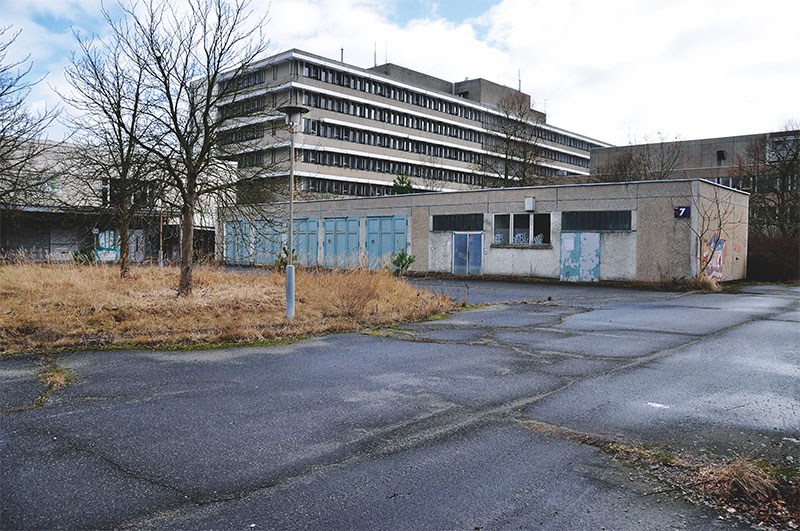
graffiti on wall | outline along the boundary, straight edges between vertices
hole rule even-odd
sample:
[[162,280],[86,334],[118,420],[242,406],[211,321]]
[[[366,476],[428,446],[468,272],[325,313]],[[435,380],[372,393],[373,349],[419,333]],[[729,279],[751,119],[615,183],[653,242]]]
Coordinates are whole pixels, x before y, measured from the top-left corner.
[[98,261],[105,262],[110,262],[118,260],[119,256],[119,237],[116,230],[106,230],[98,233],[96,239],[96,256]]
[[707,265],[703,272],[707,277],[719,280],[723,279],[723,268],[724,258],[726,254],[726,241],[722,239],[715,233],[710,240],[704,240],[705,245],[703,251],[702,263]]

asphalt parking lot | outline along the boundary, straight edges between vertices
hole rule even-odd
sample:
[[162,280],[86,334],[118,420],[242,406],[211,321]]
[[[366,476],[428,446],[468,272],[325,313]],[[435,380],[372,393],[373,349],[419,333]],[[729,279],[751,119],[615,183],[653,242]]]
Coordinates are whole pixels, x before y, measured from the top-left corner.
[[416,280],[417,284],[471,304],[491,304],[437,321],[404,324],[382,330],[326,336],[274,347],[177,352],[141,351],[80,352],[58,355],[58,363],[76,370],[78,382],[49,396],[43,407],[26,410],[41,392],[35,355],[0,359],[0,528],[291,529],[299,528],[598,529],[731,528],[741,524],[674,498],[593,447],[530,431],[523,422],[530,420],[624,441],[656,443],[723,454],[762,455],[772,460],[800,463],[800,288],[756,287],[737,294],[683,294],[607,287],[479,281]]

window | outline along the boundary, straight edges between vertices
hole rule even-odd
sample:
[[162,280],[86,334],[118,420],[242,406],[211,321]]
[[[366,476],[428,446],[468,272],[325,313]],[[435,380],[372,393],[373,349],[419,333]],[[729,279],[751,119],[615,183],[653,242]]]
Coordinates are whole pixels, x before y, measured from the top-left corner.
[[550,213],[545,214],[533,214],[533,244],[551,244],[550,225]]
[[631,211],[578,211],[574,212],[562,212],[562,231],[596,231],[631,230]]
[[530,244],[530,214],[515,214],[513,217],[513,244]]
[[433,215],[433,231],[483,231],[483,214],[456,214],[454,215]]
[[549,246],[551,242],[550,229],[550,214],[525,214],[498,214],[494,216],[494,234],[493,245],[513,245],[526,246],[545,245]]
[[494,244],[506,244],[510,243],[510,215],[506,214],[494,215],[494,238],[493,240]]

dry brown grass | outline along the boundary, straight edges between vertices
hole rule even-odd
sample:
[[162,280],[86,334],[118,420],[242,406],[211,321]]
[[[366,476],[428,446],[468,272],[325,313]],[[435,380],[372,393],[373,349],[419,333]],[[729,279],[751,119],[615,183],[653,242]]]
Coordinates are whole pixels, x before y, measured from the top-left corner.
[[721,288],[717,280],[711,277],[704,275],[699,275],[699,276],[689,281],[689,285],[692,289],[696,289],[701,291],[712,292],[720,292]]
[[768,498],[777,492],[777,483],[775,478],[752,461],[747,459],[740,458],[728,463],[710,465],[702,468],[699,473],[699,479],[708,488],[728,496],[740,496]]
[[100,266],[13,264],[0,266],[0,353],[117,346],[153,346],[259,342],[299,336],[372,327],[403,320],[415,320],[453,309],[454,305],[449,299],[417,289],[385,272],[375,271],[297,272],[296,318],[291,322],[286,320],[284,278],[282,274],[226,272],[216,269],[197,269],[194,274],[194,294],[188,297],[177,297],[177,269],[135,268],[130,279],[120,279],[117,268]]

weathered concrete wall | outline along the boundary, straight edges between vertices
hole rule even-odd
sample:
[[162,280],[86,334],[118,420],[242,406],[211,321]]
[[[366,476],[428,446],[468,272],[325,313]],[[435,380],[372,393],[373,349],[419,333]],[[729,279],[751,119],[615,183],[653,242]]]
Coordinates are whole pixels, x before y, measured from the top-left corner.
[[600,243],[601,254],[600,263],[600,280],[635,280],[636,274],[637,232],[602,232]]
[[452,271],[453,249],[453,233],[449,232],[431,232],[430,237],[428,267],[428,271],[448,273]]
[[692,190],[690,181],[667,181],[662,184],[655,193],[644,194],[638,199],[637,216],[637,247],[636,258],[638,279],[648,281],[665,281],[692,277],[691,236],[688,220],[674,218],[674,207],[692,205]]

